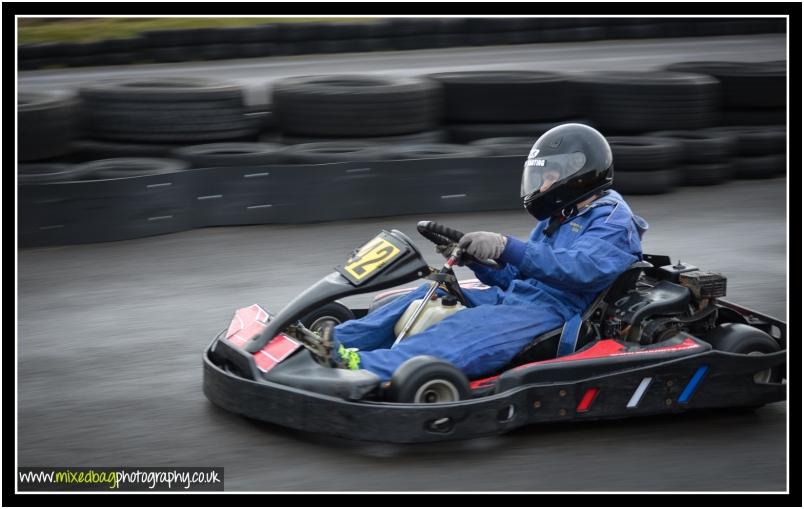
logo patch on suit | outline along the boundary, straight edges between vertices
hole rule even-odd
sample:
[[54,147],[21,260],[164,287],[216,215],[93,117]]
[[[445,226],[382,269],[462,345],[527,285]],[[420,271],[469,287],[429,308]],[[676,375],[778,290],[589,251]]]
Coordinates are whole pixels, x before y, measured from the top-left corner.
[[581,231],[582,227],[579,223],[573,222],[570,223],[571,228],[574,233],[577,233]]

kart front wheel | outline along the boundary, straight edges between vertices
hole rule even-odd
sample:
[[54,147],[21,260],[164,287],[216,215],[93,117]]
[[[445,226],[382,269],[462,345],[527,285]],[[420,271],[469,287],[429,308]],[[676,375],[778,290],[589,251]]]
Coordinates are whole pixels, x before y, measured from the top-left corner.
[[303,325],[314,332],[320,333],[326,325],[330,325],[334,326],[355,318],[354,313],[346,306],[336,301],[327,304],[309,313],[300,319]]
[[389,398],[393,401],[404,403],[445,403],[468,399],[471,394],[469,382],[465,374],[453,365],[447,362],[432,356],[416,356],[404,362],[393,374],[388,391]]

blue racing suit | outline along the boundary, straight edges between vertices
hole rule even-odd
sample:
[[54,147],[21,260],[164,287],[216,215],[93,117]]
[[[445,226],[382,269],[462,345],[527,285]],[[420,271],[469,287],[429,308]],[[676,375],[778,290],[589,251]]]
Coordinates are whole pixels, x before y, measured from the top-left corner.
[[334,328],[334,339],[347,347],[359,348],[360,368],[376,373],[384,380],[389,380],[396,368],[409,358],[419,355],[430,355],[446,360],[459,368],[471,379],[491,374],[501,369],[536,336],[559,327],[576,314],[581,313],[623,272],[642,257],[641,236],[648,227],[644,219],[634,215],[619,193],[611,189],[575,215],[564,220],[559,228],[550,237],[543,233],[549,221],[540,222],[525,242],[508,236],[505,249],[499,259],[501,269],[493,269],[476,264],[468,264],[480,281],[490,288],[464,290],[470,306],[446,318],[424,331],[406,338],[390,349],[395,339],[394,326],[413,300],[423,297],[429,285],[423,285],[414,291],[394,300],[362,318],[345,322]]

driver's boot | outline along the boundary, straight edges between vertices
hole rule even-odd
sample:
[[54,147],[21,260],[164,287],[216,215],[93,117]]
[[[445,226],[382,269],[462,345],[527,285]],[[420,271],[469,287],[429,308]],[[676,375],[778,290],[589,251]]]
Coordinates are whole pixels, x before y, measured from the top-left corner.
[[356,348],[347,348],[334,340],[333,335],[334,326],[331,324],[327,324],[320,330],[320,335],[308,329],[296,326],[297,334],[294,334],[311,353],[316,361],[323,366],[346,369],[359,369],[360,358]]

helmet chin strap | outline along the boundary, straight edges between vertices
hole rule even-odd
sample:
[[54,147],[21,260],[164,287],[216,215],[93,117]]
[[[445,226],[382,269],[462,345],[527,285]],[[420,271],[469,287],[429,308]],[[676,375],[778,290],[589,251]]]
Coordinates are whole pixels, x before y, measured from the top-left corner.
[[573,204],[563,208],[558,214],[553,215],[550,219],[549,225],[545,228],[544,232],[545,236],[551,236],[559,228],[562,223],[566,218],[571,217],[577,213],[577,204]]

